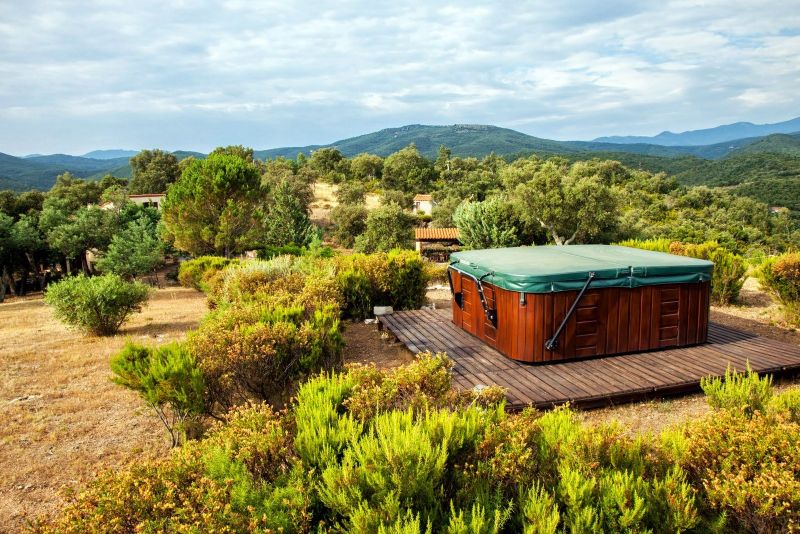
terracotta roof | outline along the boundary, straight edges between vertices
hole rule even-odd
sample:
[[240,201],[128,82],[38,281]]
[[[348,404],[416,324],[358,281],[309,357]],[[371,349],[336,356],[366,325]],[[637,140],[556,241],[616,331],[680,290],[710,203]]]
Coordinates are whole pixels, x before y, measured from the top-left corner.
[[129,198],[138,198],[157,197],[161,197],[165,196],[165,193],[154,193],[152,194],[133,194],[129,195]]
[[415,239],[418,241],[459,240],[459,232],[458,228],[415,228]]
[[414,197],[413,201],[432,201],[432,195],[428,194],[418,194]]

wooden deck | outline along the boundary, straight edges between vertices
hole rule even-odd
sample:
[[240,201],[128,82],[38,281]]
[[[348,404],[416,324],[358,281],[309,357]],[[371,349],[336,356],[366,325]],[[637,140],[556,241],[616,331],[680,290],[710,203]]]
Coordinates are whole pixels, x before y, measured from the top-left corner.
[[525,364],[510,359],[451,323],[450,310],[417,310],[394,313],[380,318],[381,326],[386,328],[413,352],[445,352],[454,362],[453,377],[456,387],[468,389],[478,385],[496,384],[506,388],[509,408],[518,409],[531,405],[542,409],[569,402],[580,407],[593,407],[651,397],[698,391],[700,379],[708,375],[721,376],[729,366],[737,370],[744,370],[748,362],[754,371],[779,375],[800,371],[800,346],[760,337],[713,323],[709,326],[709,343],[697,346],[547,364]]

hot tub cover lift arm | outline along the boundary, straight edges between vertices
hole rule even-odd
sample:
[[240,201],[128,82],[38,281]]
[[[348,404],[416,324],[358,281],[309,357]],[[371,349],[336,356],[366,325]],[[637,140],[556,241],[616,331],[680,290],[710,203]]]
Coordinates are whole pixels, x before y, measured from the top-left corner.
[[[493,274],[492,272],[488,272],[479,278],[465,272],[461,272],[461,276],[466,276],[474,280],[485,316],[496,328],[497,323],[497,313],[495,309],[490,309],[484,294],[482,283],[483,279]],[[463,310],[463,302],[462,293],[454,291],[450,269],[448,269],[447,274],[451,292],[457,305]]]
[[563,320],[552,337],[545,341],[545,349],[552,352],[558,348],[558,339],[566,325],[575,311],[580,301],[595,277],[595,272],[590,272],[584,285],[578,294],[575,300],[565,316]]

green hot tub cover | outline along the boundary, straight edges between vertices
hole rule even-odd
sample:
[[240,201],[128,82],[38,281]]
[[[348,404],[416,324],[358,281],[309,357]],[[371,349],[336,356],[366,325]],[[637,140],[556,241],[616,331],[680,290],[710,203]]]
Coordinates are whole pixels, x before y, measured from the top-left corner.
[[591,272],[596,273],[591,288],[616,287],[637,287],[660,284],[705,282],[711,279],[713,263],[709,261],[664,253],[611,245],[570,245],[566,246],[537,246],[463,251],[451,254],[451,266],[461,272],[510,291],[530,293],[546,293],[582,289]]

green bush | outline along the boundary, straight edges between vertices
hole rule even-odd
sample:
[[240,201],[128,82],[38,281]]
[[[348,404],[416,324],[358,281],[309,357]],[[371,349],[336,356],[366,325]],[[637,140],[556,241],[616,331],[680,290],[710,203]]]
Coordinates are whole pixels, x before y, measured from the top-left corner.
[[745,259],[727,250],[716,242],[711,241],[700,244],[688,244],[666,239],[656,239],[644,240],[633,239],[617,243],[618,245],[686,256],[709,260],[714,263],[711,286],[711,298],[713,302],[720,304],[729,304],[737,299],[746,277],[747,263]]
[[[302,385],[287,411],[276,412],[262,404],[235,409],[202,440],[187,442],[165,460],[137,464],[121,472],[105,474],[71,499],[71,504],[51,522],[35,526],[38,532],[174,531],[393,532],[538,532],[790,532],[800,523],[800,426],[796,420],[797,392],[775,397],[748,414],[739,401],[723,402],[711,415],[690,422],[659,441],[648,435],[634,437],[619,424],[588,425],[566,406],[543,414],[530,408],[518,414],[507,414],[501,404],[483,403],[475,394],[452,392],[445,358],[424,354],[416,363],[387,373],[363,366],[315,376]],[[737,377],[728,373],[729,389],[764,390],[752,377]],[[734,399],[767,396],[736,393]]]
[[213,410],[225,412],[235,406],[255,401],[265,401],[280,406],[287,401],[294,383],[302,377],[322,369],[329,369],[340,365],[343,342],[337,310],[330,308],[315,311],[308,317],[301,306],[267,306],[255,304],[250,306],[224,307],[212,312],[189,337],[188,344],[206,378],[208,392]]
[[747,415],[751,415],[756,412],[764,412],[772,396],[772,381],[770,376],[760,378],[757,373],[750,370],[749,366],[745,373],[738,373],[731,369],[727,369],[724,378],[708,377],[701,380],[701,386],[711,407],[718,410],[723,409],[741,411]]
[[148,298],[150,288],[138,282],[129,282],[114,274],[91,277],[80,275],[67,278],[48,287],[44,298],[46,303],[53,308],[55,317],[67,324],[81,329],[89,333],[102,336],[114,334],[131,314],[141,310],[141,306]]
[[766,259],[759,270],[758,275],[761,284],[783,304],[787,320],[794,324],[800,324],[800,253],[790,253],[775,257]]
[[659,239],[631,239],[615,243],[616,245],[653,251],[668,253],[670,252],[670,247],[671,241],[668,239],[663,238]]
[[238,264],[240,260],[214,256],[202,256],[182,262],[179,267],[178,278],[179,283],[183,286],[205,291],[203,280],[216,272],[221,271],[231,264]]
[[747,265],[745,260],[740,256],[729,251],[714,241],[698,244],[687,244],[676,242],[670,243],[670,253],[708,260],[714,263],[711,286],[711,298],[713,302],[720,304],[729,304],[737,299],[746,277]]
[[417,252],[394,250],[388,253],[365,254],[354,254],[336,258],[337,282],[342,294],[344,306],[343,311],[346,316],[359,319],[369,316],[374,305],[389,305],[396,309],[418,309],[425,303],[428,279],[424,261]]
[[205,383],[204,378],[193,357],[181,344],[170,344],[153,348],[129,342],[111,361],[114,382],[137,392],[157,414],[169,433],[174,447],[199,430],[197,426],[200,416],[206,412],[205,399]]

